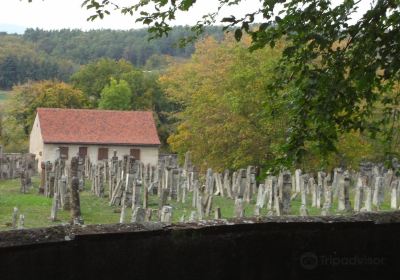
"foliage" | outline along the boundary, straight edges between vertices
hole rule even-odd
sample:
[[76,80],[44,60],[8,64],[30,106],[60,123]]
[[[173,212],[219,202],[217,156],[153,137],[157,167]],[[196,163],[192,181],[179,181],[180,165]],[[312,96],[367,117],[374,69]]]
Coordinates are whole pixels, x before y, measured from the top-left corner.
[[[180,38],[188,35],[190,31],[188,27],[176,26],[170,33],[168,37],[149,41],[147,31],[143,29],[125,31],[119,30],[94,30],[86,31],[65,29],[48,31],[37,29],[27,29],[22,37],[26,42],[33,43],[41,50],[54,57],[66,59],[70,60],[78,64],[83,65],[97,60],[106,57],[116,60],[123,59],[128,61],[137,67],[141,67],[145,65],[148,59],[154,56],[169,56],[186,58],[190,56],[194,50],[193,44],[189,44],[182,48],[178,48]],[[207,34],[214,36],[221,39],[222,33],[219,28],[211,27],[206,30]]]
[[[249,53],[245,44],[238,44],[230,36],[220,44],[211,38],[207,38],[196,45],[196,51],[189,61],[173,65],[161,78],[161,82],[170,97],[183,107],[183,111],[179,112],[175,115],[179,122],[178,131],[169,138],[172,149],[183,155],[189,149],[192,153],[193,160],[199,165],[211,167],[221,170],[225,168],[238,168],[251,164],[264,165],[275,156],[275,146],[283,141],[285,120],[283,113],[283,105],[281,96],[271,94],[266,90],[266,86],[271,77],[273,68],[279,58],[280,54],[277,50],[266,49]],[[272,114],[265,114],[268,110]]]
[[84,108],[87,104],[87,100],[81,91],[73,88],[69,85],[63,82],[47,81],[42,81],[38,82],[33,82],[14,87],[12,92],[4,107],[2,122],[2,144],[5,145],[7,150],[14,152],[16,151],[27,150],[27,140],[33,124],[36,113],[36,109],[40,107],[59,108]]
[[[94,62],[90,63],[84,66],[70,78],[72,83],[76,88],[81,89],[90,101],[90,108],[108,108],[128,110],[153,110],[156,114],[157,128],[164,148],[166,144],[166,140],[170,133],[172,124],[168,117],[168,113],[175,109],[175,105],[171,101],[167,99],[164,93],[158,83],[158,73],[154,71],[142,71],[134,67],[130,62],[121,59],[117,61],[108,58],[104,58]],[[112,78],[117,83],[123,80],[129,87],[131,98],[125,103],[120,99],[114,103],[109,97],[107,103],[99,103],[102,91],[107,87],[108,96],[115,96],[111,92],[109,83]],[[110,105],[110,101],[112,103],[117,106]]]
[[[298,164],[307,154],[307,148],[310,142],[325,160],[333,152],[337,152],[337,143],[341,134],[347,132],[368,130],[375,134],[379,132],[384,135],[387,142],[393,141],[393,131],[388,124],[394,121],[399,112],[390,105],[396,104],[397,97],[391,96],[395,82],[399,80],[400,60],[399,56],[400,50],[400,1],[382,0],[374,1],[366,12],[357,19],[356,13],[361,1],[347,0],[335,5],[329,0],[299,0],[267,1],[260,1],[259,8],[239,19],[233,15],[221,19],[229,27],[236,28],[234,33],[237,40],[241,39],[244,33],[250,34],[252,41],[251,50],[263,48],[267,45],[274,47],[281,38],[287,40],[280,63],[276,69],[271,89],[277,91],[286,91],[292,106],[288,107],[289,125],[286,143],[282,147],[281,156],[275,164],[277,166]],[[120,7],[109,1],[85,0],[82,5],[95,12],[89,19],[102,18],[107,14],[112,6],[126,14],[136,15],[136,21],[149,25],[149,30],[157,36],[164,35],[171,31],[170,23],[175,17],[178,11],[186,11],[193,7],[195,0],[165,1],[156,0],[143,1]],[[192,29],[197,34],[203,31],[205,25],[215,23],[217,14],[223,6],[238,5],[242,0],[219,0],[219,9],[215,13],[211,12]],[[382,105],[383,117],[379,122],[370,117],[376,110],[377,104]],[[262,21],[257,28],[251,28],[257,17],[261,17]],[[389,156],[395,152],[386,150]]]
[[128,84],[125,80],[120,80],[118,81],[111,77],[110,85],[106,85],[103,89],[101,93],[101,97],[99,103],[99,109],[123,110],[129,110],[131,107],[132,92]]
[[97,61],[85,65],[77,72],[71,77],[71,82],[73,86],[83,91],[86,96],[90,101],[92,108],[97,108],[99,99],[102,91],[109,83],[111,78],[114,78],[118,80],[122,78],[122,75],[130,75],[130,79],[125,79],[131,83],[135,82],[133,78],[138,71],[134,68],[132,64],[124,60],[120,60],[116,61],[108,58],[104,58]]
[[45,53],[37,49],[33,44],[25,42],[20,36],[12,35],[0,34],[0,89],[11,89],[13,85],[24,83],[30,80],[36,81],[39,80],[55,78],[61,80],[67,80],[76,67],[72,62],[62,59],[55,59],[49,56]]

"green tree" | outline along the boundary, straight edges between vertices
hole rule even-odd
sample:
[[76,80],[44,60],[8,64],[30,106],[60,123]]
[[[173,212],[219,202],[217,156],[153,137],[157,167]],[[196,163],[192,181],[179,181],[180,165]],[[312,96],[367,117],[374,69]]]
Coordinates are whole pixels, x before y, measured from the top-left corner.
[[33,81],[51,79],[67,80],[75,69],[75,65],[69,61],[63,59],[51,57],[42,51],[37,49],[37,46],[29,42],[24,41],[21,36],[14,35],[0,34],[0,89],[11,89],[13,85],[22,84],[31,80]]
[[14,87],[10,97],[2,109],[2,126],[1,141],[8,151],[16,151],[27,150],[27,145],[28,137],[32,127],[36,113],[36,109],[40,107],[57,108],[83,108],[87,106],[87,100],[82,92],[63,82],[49,81],[43,81],[39,82],[32,82],[19,86]]
[[[366,13],[356,16],[361,1],[345,0],[336,5],[329,0],[263,0],[257,9],[243,17],[227,16],[221,20],[227,26],[236,29],[234,33],[236,39],[240,40],[245,32],[252,37],[251,50],[262,48],[268,45],[274,47],[279,40],[283,38],[288,42],[284,48],[282,57],[274,72],[276,76],[271,81],[271,90],[286,92],[291,104],[287,111],[289,126],[286,143],[282,147],[282,155],[276,163],[277,166],[298,163],[306,156],[310,145],[326,160],[331,152],[337,152],[337,145],[340,135],[345,132],[369,130],[374,133],[378,132],[385,136],[387,142],[393,141],[393,130],[389,124],[396,121],[399,111],[395,105],[398,99],[398,94],[393,94],[395,84],[399,80],[400,68],[400,2],[396,0],[381,0],[373,1]],[[115,7],[125,14],[137,14],[137,21],[150,25],[148,29],[157,36],[164,35],[171,31],[170,21],[174,20],[178,11],[189,11],[193,6],[196,0],[165,1],[143,1],[120,7]],[[223,11],[223,7],[240,4],[241,0],[218,0],[219,8],[215,13],[211,11],[196,25],[192,28],[196,35],[202,32],[207,24],[214,24],[219,11]],[[82,5],[96,12],[89,19],[103,18],[114,4],[110,1],[85,0]],[[380,121],[370,117],[380,105],[383,114]],[[252,26],[256,19],[262,17],[256,28]],[[387,151],[389,155],[394,151]]]
[[110,85],[106,85],[101,92],[101,97],[99,101],[99,109],[124,110],[131,110],[131,105],[132,93],[130,88],[128,84],[125,80],[120,80],[118,81],[111,77]]
[[77,88],[83,91],[89,100],[92,108],[97,108],[99,99],[102,91],[109,83],[111,78],[120,79],[122,75],[126,75],[132,71],[136,71],[132,64],[124,60],[115,61],[115,60],[107,58],[103,58],[95,62],[88,64],[84,66],[77,72],[71,77],[71,83]]

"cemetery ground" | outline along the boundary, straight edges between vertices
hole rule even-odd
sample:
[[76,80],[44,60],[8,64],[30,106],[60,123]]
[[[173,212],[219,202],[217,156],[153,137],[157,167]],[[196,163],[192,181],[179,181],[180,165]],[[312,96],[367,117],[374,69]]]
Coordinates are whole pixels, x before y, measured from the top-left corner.
[[[20,214],[25,214],[25,228],[31,228],[46,227],[69,223],[71,219],[70,211],[59,210],[57,214],[57,221],[53,223],[50,219],[50,211],[52,203],[52,199],[38,194],[39,182],[41,181],[37,175],[32,178],[32,186],[27,193],[23,194],[20,191],[20,179],[6,180],[0,180],[0,231],[8,230],[12,229],[11,225],[12,219],[13,208],[17,207]],[[120,214],[120,207],[109,206],[108,192],[102,198],[95,196],[90,190],[91,182],[86,180],[84,191],[80,192],[82,217],[85,225],[94,224],[113,224],[119,222]],[[188,220],[191,211],[197,210],[192,207],[192,193],[189,193],[185,203],[176,202],[175,200],[168,201],[168,204],[173,207],[173,213],[172,222],[179,222],[183,216]],[[218,196],[214,196],[213,205],[213,209],[220,208],[222,217],[228,219],[234,217],[234,200]],[[299,215],[301,203],[300,195],[291,201],[291,215]],[[256,200],[255,196],[250,203],[245,203],[245,217],[249,217],[253,216]],[[159,197],[156,195],[149,195],[149,208],[158,209]],[[390,195],[386,193],[385,201],[380,211],[390,211]],[[308,207],[309,215],[315,216],[321,214],[321,209],[313,207]],[[342,215],[347,213],[335,212],[337,208],[337,201],[333,202],[333,215]],[[267,211],[265,207],[261,209],[261,216],[267,216]],[[354,189],[351,189],[350,198],[353,206],[354,193]],[[126,221],[130,221],[131,215],[131,210],[129,209],[126,217]],[[215,216],[213,212],[207,219],[211,219]],[[158,221],[157,217],[153,217],[151,221]]]

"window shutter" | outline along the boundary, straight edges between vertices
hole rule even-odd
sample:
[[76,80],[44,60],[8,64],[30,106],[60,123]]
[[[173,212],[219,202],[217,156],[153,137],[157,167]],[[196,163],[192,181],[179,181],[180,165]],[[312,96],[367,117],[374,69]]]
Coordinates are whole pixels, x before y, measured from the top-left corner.
[[130,149],[130,155],[135,157],[135,160],[139,160],[141,159],[140,156],[140,149]]
[[61,158],[65,159],[69,159],[68,158],[69,147],[59,147],[60,151],[60,154]]
[[98,160],[101,160],[108,159],[108,148],[99,148],[98,151]]
[[86,158],[87,154],[87,149],[89,148],[85,147],[79,147],[79,156],[83,158]]

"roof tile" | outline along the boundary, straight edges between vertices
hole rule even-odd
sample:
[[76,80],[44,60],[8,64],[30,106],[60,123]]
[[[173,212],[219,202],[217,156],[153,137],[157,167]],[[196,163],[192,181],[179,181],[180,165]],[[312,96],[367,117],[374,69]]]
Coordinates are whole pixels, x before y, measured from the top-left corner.
[[160,145],[160,141],[157,132],[152,112],[148,111],[123,111],[101,110],[77,109],[39,108],[37,110],[39,118],[42,135],[44,143],[68,143],[91,144],[139,145]]

